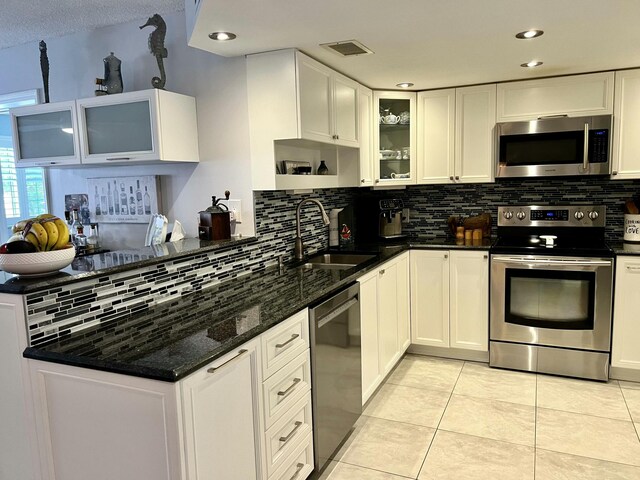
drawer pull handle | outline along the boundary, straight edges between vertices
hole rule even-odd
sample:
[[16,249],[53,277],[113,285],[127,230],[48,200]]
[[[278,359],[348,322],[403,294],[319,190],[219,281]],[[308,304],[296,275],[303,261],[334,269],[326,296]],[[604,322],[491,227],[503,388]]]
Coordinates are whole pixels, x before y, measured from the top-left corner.
[[249,351],[246,349],[242,349],[240,350],[239,350],[237,355],[220,365],[216,367],[214,367],[207,369],[208,374],[209,373],[213,373],[217,371],[219,369],[237,360],[241,357],[246,353]]
[[295,472],[293,476],[292,476],[290,480],[295,480],[299,475],[305,465],[306,464],[300,463],[299,463],[295,466],[297,467]]
[[291,338],[285,342],[283,343],[277,344],[276,343],[275,348],[282,348],[286,346],[292,342],[301,335],[297,334],[292,334]]
[[277,395],[283,397],[283,398],[289,395],[301,380],[300,378],[294,378],[293,381],[292,385],[291,385],[286,389],[283,391],[279,391],[278,390]]
[[304,423],[300,421],[296,421],[294,425],[295,425],[291,432],[285,436],[279,437],[279,441],[284,443],[288,442],[291,438],[302,425]]

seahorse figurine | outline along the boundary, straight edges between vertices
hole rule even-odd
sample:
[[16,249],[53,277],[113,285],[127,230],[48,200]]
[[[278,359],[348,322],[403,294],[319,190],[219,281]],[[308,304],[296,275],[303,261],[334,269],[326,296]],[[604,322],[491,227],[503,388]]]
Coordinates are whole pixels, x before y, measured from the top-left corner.
[[166,32],[166,24],[162,17],[158,14],[155,14],[149,18],[145,24],[139,27],[141,29],[150,26],[154,26],[155,30],[149,35],[148,43],[151,54],[155,56],[157,61],[160,72],[160,77],[152,77],[152,86],[155,88],[164,89],[166,81],[166,76],[163,63],[163,59],[168,57],[168,50],[164,47],[164,43]]
[[43,81],[44,94],[45,98],[45,103],[49,103],[49,62],[47,54],[47,45],[43,40],[39,42],[40,58],[40,63]]

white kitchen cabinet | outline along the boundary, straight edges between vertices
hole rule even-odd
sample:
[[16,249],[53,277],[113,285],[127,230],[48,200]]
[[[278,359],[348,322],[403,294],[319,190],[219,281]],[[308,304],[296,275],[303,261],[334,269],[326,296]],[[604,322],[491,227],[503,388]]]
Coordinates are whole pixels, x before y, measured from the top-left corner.
[[148,90],[76,100],[80,130],[80,146],[83,164],[124,164],[154,161],[199,162],[198,140],[195,98],[159,89]]
[[15,162],[17,167],[49,166],[59,166],[80,164],[80,149],[78,139],[78,125],[75,101],[28,106],[12,109],[10,112],[13,136],[13,145]]
[[615,95],[613,136],[612,179],[633,179],[640,178],[640,137],[637,133],[637,127],[640,123],[640,69],[620,71],[615,73]]
[[192,374],[181,382],[187,478],[191,480],[205,480],[215,478],[222,478],[232,480],[251,480],[260,478],[259,435],[258,391],[256,387],[258,383],[258,341],[253,341],[230,353]]
[[[359,182],[358,149],[358,116],[359,108],[357,83],[294,49],[247,55],[247,80],[252,178],[253,190],[297,189],[357,186]],[[312,168],[312,175],[291,175],[286,173],[282,164],[286,160],[307,161]],[[329,175],[315,175],[321,160],[329,169]]]
[[455,123],[454,182],[459,183],[484,183],[493,182],[495,177],[495,137],[494,133],[496,120],[496,84],[456,88],[455,117]]
[[488,252],[483,251],[446,250],[412,250],[410,254],[411,268],[411,320],[412,342],[415,345],[487,352],[488,345]]
[[[616,262],[615,287],[612,344],[611,360],[612,370],[612,377],[640,381],[640,324],[637,309],[637,297],[640,290],[640,256],[618,256]],[[633,377],[617,375],[616,369],[626,369],[632,371]]]
[[367,187],[374,185],[374,162],[375,162],[373,141],[374,129],[373,98],[373,91],[363,86],[359,86],[358,91],[358,109],[359,153],[360,181],[360,186]]
[[374,126],[374,186],[395,185],[407,185],[416,183],[416,92],[374,91],[373,116]]
[[614,77],[613,72],[598,73],[503,83],[498,84],[497,91],[497,122],[536,120],[540,117],[566,115],[571,117],[612,114],[613,110]]
[[0,406],[0,469],[0,478],[5,479],[35,480],[40,478],[37,467],[35,442],[36,434],[33,426],[31,393],[27,361],[22,357],[22,353],[27,346],[26,322],[22,296],[16,295],[0,294],[0,366]]
[[409,346],[409,330],[410,326],[409,309],[409,261],[408,253],[404,253],[385,263],[358,279],[360,286],[362,376],[362,385],[363,405],[368,400],[385,377],[390,372]]
[[447,89],[431,91],[419,92],[417,99],[418,126],[417,131],[417,184],[444,183],[453,182],[455,177],[455,159],[454,155],[455,137],[455,89]]

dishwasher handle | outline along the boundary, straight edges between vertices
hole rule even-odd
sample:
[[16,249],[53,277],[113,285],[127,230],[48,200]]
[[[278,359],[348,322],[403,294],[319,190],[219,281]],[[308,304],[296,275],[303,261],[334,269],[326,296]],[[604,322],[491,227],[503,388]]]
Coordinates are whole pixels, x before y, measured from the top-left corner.
[[318,329],[322,328],[325,325],[355,305],[359,302],[357,297],[352,297],[352,298],[332,310],[326,315],[322,317],[317,319],[317,325]]

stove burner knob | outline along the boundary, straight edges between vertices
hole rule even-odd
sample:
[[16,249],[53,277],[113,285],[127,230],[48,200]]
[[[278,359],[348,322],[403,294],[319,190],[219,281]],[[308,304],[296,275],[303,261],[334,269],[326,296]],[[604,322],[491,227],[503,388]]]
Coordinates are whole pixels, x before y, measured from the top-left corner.
[[575,212],[574,217],[578,220],[579,220],[583,219],[584,215],[584,213],[580,211],[576,211],[578,212]]
[[513,213],[510,211],[505,211],[503,214],[504,218],[508,220],[509,220],[513,217]]
[[526,217],[526,213],[523,211],[519,211],[516,215],[519,220],[524,220]]
[[596,211],[592,211],[588,213],[588,217],[593,221],[595,221],[599,216],[598,212]]

